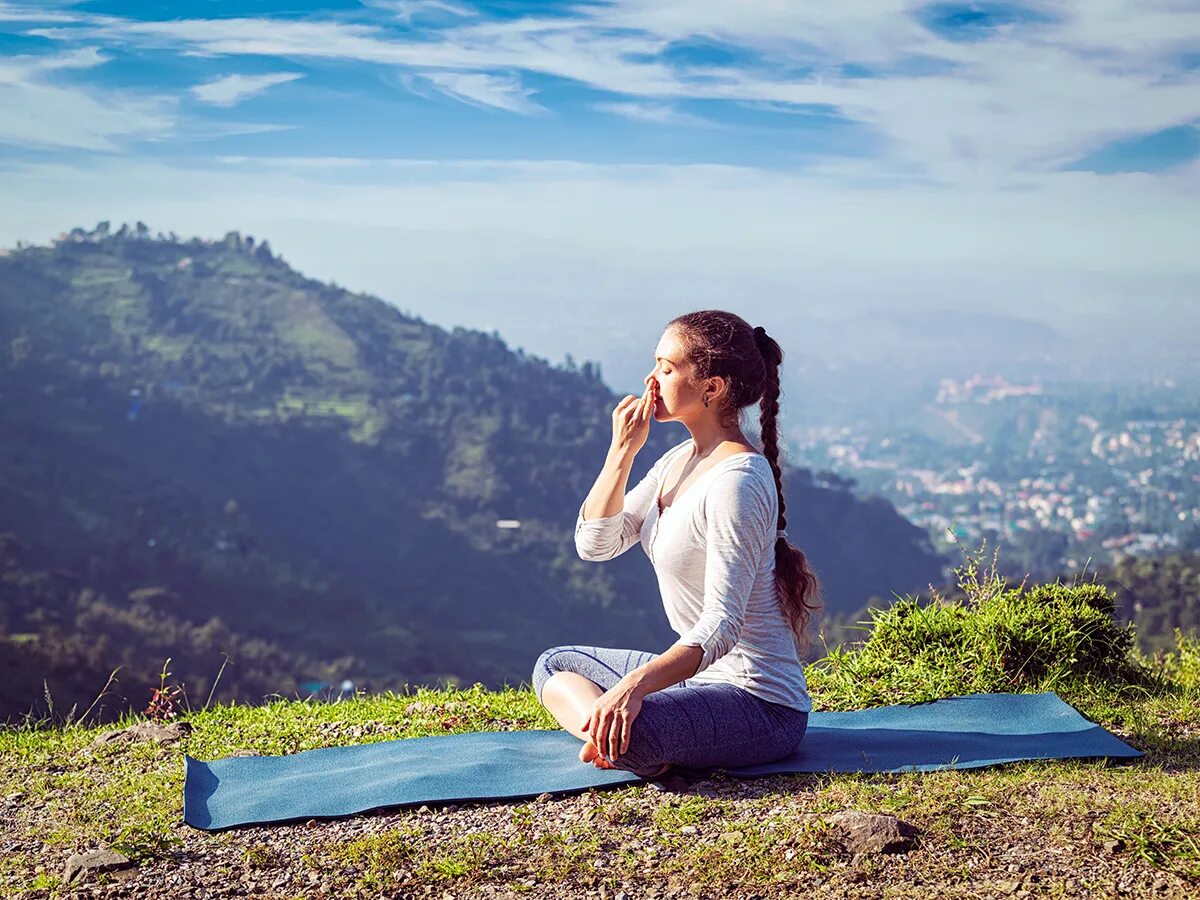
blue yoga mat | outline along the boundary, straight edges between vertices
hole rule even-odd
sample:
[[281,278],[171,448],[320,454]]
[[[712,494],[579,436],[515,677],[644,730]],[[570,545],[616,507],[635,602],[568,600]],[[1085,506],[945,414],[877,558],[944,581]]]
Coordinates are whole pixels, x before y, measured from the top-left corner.
[[[639,777],[621,770],[603,770],[578,761],[579,739],[560,729],[453,734],[319,749],[278,757],[240,757],[204,762],[185,755],[184,819],[191,826],[208,831],[241,825],[346,816],[378,808],[455,801],[523,798],[642,781]],[[1136,758],[1143,754],[1081,715],[1052,692],[1036,694],[973,694],[923,703],[888,706],[850,712],[813,712],[802,744],[793,755],[772,763],[723,770],[741,778],[778,773],[927,771],[954,767],[971,768],[1022,760],[1095,757]]]

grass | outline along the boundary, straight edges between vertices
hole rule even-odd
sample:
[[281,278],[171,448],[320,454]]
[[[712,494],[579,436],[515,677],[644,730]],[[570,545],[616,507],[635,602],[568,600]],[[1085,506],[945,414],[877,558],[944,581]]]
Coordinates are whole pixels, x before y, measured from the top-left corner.
[[[1011,588],[972,562],[958,573],[971,601],[965,605],[905,601],[873,617],[867,638],[859,645],[835,648],[806,669],[817,709],[844,709],[986,690],[1056,690],[1066,701],[1148,754],[1130,766],[1083,760],[1038,761],[988,768],[888,775],[826,774],[772,777],[757,796],[730,798],[660,794],[634,784],[581,795],[579,815],[561,820],[536,801],[501,804],[501,811],[463,808],[461,826],[434,832],[427,814],[411,809],[351,822],[351,837],[333,837],[330,825],[304,832],[302,852],[289,849],[276,830],[253,829],[207,835],[181,825],[182,751],[205,760],[244,750],[281,755],[319,747],[473,731],[559,727],[525,686],[490,692],[480,686],[358,697],[338,703],[279,701],[258,707],[223,705],[184,714],[193,729],[178,745],[93,745],[100,728],[77,723],[30,722],[0,730],[0,814],[14,844],[0,862],[0,897],[66,897],[58,878],[68,854],[108,845],[148,870],[198,858],[216,878],[289,879],[279,896],[304,896],[305,878],[324,879],[338,893],[384,894],[423,884],[465,890],[484,881],[502,882],[510,891],[536,893],[546,884],[627,886],[680,883],[724,895],[818,889],[849,893],[864,879],[903,893],[949,892],[985,881],[1005,893],[1014,881],[1054,897],[1114,892],[1121,879],[1135,879],[1131,892],[1151,895],[1154,879],[1168,878],[1167,890],[1200,882],[1200,700],[1196,639],[1177,634],[1176,651],[1156,660],[1139,656],[1113,621],[1103,593],[1081,584]],[[823,816],[848,808],[895,814],[921,829],[919,849],[901,856],[852,860],[840,849]],[[473,822],[486,812],[501,816],[505,833]]]

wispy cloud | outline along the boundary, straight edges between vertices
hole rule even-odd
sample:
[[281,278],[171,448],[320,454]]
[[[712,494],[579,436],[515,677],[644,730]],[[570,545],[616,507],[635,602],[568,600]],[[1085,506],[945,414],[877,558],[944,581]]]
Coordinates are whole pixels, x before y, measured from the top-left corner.
[[259,75],[250,75],[234,74],[218,78],[193,87],[191,91],[198,100],[217,106],[230,107],[265,91],[274,86],[294,81],[303,77],[301,73],[274,73]]
[[83,48],[65,53],[43,56],[19,56],[0,61],[0,142],[32,148],[65,148],[113,152],[129,141],[158,139],[169,133],[177,122],[175,101],[171,97],[115,91],[104,92],[79,86],[58,84],[54,79],[57,74],[71,70],[89,69],[103,64],[108,59],[94,48]]
[[0,22],[61,23],[80,21],[81,16],[50,7],[48,3],[35,6],[19,6],[0,0]]
[[717,123],[689,113],[681,111],[668,104],[629,102],[604,102],[591,105],[595,109],[636,121],[654,124],[677,125],[696,127],[719,127]]
[[[998,26],[973,28],[969,42],[917,15],[923,9],[908,0],[865,0],[847,5],[711,0],[616,0],[564,8],[558,16],[527,15],[492,18],[459,4],[436,2],[377,3],[411,24],[437,12],[436,25],[401,30],[344,19],[183,19],[167,21],[99,20],[85,26],[33,29],[32,33],[67,40],[91,39],[199,54],[355,61],[404,70],[413,89],[428,88],[476,105],[525,114],[537,110],[521,73],[564,80],[617,96],[597,102],[609,113],[674,125],[698,124],[676,110],[676,101],[695,98],[742,103],[826,106],[878,133],[879,162],[885,167],[910,166],[944,182],[1000,184],[1063,167],[1111,140],[1185,124],[1200,116],[1200,73],[1172,63],[1200,30],[1200,9],[1171,0],[1027,0],[1020,15],[997,16]],[[727,60],[705,59],[706,46],[726,50]]]
[[388,11],[394,13],[399,20],[407,23],[418,17],[429,15],[446,14],[457,17],[469,17],[475,14],[469,7],[440,0],[362,0],[363,5]]
[[523,114],[546,112],[543,107],[529,99],[534,91],[523,86],[518,76],[479,73],[440,71],[427,71],[417,75],[404,75],[401,79],[406,88],[420,94],[428,94],[430,88],[451,98],[480,107],[488,107]]

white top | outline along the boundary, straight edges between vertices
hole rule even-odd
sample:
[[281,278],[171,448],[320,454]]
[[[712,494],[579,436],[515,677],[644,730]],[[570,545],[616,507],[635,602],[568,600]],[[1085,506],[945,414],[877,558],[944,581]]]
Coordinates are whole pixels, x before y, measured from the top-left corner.
[[704,649],[698,671],[687,683],[732,683],[763,699],[807,711],[812,709],[796,637],[774,593],[775,545],[779,500],[771,466],[761,453],[745,451],[721,459],[692,482],[659,517],[658,500],[662,479],[675,462],[691,453],[695,444],[690,438],[665,452],[641,481],[624,496],[623,511],[607,517],[585,520],[581,503],[575,529],[576,550],[583,560],[600,561],[616,558],[639,541],[655,569],[667,619],[680,638],[677,643]]

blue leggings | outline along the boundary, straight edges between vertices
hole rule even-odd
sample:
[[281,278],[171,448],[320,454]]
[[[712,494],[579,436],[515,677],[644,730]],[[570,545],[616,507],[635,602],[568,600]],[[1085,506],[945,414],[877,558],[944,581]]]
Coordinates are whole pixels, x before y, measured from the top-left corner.
[[[645,696],[639,713],[631,725],[628,750],[619,756],[614,766],[647,778],[667,763],[690,769],[730,768],[769,762],[789,756],[800,743],[806,731],[809,713],[784,705],[766,701],[735,685],[686,680]],[[533,688],[540,703],[544,684],[557,672],[570,671],[585,677],[607,692],[627,673],[660,655],[652,652],[573,645],[552,647],[539,656],[533,674]]]

